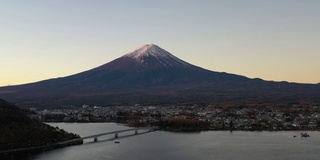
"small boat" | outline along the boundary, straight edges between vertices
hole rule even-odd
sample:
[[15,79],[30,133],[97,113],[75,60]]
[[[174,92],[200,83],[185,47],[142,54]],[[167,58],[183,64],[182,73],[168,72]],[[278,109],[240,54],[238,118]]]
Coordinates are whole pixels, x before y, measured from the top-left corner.
[[301,137],[309,137],[311,136],[307,133],[301,133]]

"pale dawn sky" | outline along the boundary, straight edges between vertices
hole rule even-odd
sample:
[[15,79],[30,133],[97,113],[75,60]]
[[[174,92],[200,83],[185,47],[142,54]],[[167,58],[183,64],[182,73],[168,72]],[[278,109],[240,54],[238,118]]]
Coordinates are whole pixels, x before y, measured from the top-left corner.
[[174,55],[190,63],[210,70],[243,75],[250,78],[261,78],[267,80],[309,83],[320,83],[320,0],[225,0],[133,0],[13,0],[0,0],[0,54],[1,58],[0,69],[0,86],[23,84],[53,78],[62,77],[81,72],[102,65],[131,51],[143,44],[153,43],[168,51]]

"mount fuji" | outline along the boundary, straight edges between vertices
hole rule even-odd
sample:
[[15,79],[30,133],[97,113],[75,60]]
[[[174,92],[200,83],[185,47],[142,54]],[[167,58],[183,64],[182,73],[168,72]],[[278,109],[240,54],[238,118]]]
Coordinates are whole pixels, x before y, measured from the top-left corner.
[[15,102],[18,106],[27,107],[47,107],[61,105],[79,105],[83,104],[106,105],[130,105],[138,103],[147,105],[162,104],[193,104],[234,103],[267,102],[288,102],[305,101],[319,101],[320,95],[320,85],[265,81],[260,79],[250,79],[246,77],[222,72],[216,72],[204,69],[184,61],[176,57],[167,51],[154,44],[145,44],[119,58],[96,68],[66,77],[46,80],[34,83],[0,88],[0,97]]

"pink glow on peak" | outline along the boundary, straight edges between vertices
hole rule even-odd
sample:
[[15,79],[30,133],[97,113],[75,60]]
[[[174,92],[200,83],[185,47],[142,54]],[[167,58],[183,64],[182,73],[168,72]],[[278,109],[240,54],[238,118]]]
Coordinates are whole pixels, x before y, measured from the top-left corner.
[[149,54],[153,55],[153,53],[156,53],[157,48],[160,48],[157,45],[153,44],[144,44],[146,45],[142,45],[134,50],[135,51],[130,52],[125,55],[127,57],[131,57],[135,59],[136,59],[140,58],[138,57],[149,56]]

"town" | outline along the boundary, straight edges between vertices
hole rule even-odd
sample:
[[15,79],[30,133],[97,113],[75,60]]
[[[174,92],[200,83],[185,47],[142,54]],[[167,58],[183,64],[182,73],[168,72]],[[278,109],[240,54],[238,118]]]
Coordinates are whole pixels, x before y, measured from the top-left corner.
[[[150,125],[163,125],[163,121],[170,125],[170,122],[180,122],[184,125],[179,125],[170,126],[166,125],[168,130],[181,131],[181,126],[190,129],[186,131],[215,130],[232,130],[255,131],[271,131],[294,130],[320,130],[320,106],[293,105],[289,106],[265,106],[253,107],[243,106],[237,107],[201,106],[141,106],[137,104],[133,106],[111,106],[107,107],[83,105],[82,107],[76,107],[72,106],[62,107],[58,109],[45,109],[41,110],[37,109],[30,109],[31,111],[29,117],[46,122],[114,122],[127,124],[136,127]],[[194,125],[187,125],[192,120]]]

